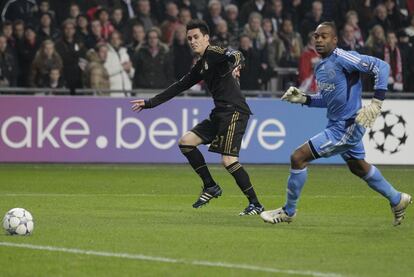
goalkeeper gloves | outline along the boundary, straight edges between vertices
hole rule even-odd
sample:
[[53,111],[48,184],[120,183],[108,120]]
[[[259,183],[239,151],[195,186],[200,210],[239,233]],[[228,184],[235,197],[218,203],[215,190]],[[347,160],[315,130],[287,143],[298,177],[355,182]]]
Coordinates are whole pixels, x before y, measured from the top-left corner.
[[355,117],[355,122],[365,127],[366,128],[372,128],[373,125],[376,119],[379,115],[381,111],[382,101],[378,99],[374,98],[373,98],[370,104],[360,109],[356,118]]
[[291,86],[283,95],[281,98],[282,100],[287,101],[293,103],[298,103],[303,104],[306,102],[307,98],[305,93],[304,93],[299,89],[295,87]]

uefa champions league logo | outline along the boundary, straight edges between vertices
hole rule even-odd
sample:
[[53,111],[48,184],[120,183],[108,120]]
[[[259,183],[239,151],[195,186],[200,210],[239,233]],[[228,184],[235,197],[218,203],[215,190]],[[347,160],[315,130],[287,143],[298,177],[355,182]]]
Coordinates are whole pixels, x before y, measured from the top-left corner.
[[407,130],[407,122],[402,115],[395,114],[390,111],[391,110],[381,111],[381,114],[376,121],[372,129],[368,132],[370,143],[375,143],[375,149],[382,153],[389,154],[394,154],[400,152],[403,148],[406,143],[408,137]]

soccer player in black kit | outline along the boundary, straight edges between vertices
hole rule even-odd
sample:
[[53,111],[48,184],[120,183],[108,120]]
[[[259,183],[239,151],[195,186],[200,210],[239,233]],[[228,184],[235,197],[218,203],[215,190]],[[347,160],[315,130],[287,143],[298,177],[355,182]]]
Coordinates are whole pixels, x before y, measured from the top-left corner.
[[221,196],[222,192],[221,188],[214,180],[209,171],[202,154],[196,147],[201,144],[210,144],[209,151],[222,154],[222,162],[226,169],[234,178],[237,184],[248,199],[249,205],[238,215],[252,215],[259,214],[265,209],[259,202],[249,177],[243,166],[239,163],[238,158],[242,140],[251,112],[240,90],[238,78],[244,58],[239,51],[209,45],[209,30],[207,24],[200,20],[192,20],[186,27],[188,41],[192,49],[200,58],[189,72],[180,80],[174,83],[161,93],[147,100],[141,99],[131,101],[133,110],[138,111],[155,107],[171,99],[199,82],[204,80],[213,98],[215,107],[211,112],[209,118],[201,122],[179,139],[179,148],[190,164],[203,181],[204,186],[200,195],[193,207],[198,208],[206,204],[212,199]]

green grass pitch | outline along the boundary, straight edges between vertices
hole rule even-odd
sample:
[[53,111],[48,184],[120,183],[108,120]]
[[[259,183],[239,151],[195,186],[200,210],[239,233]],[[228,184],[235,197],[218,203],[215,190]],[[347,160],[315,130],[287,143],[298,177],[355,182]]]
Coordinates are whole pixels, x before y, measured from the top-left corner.
[[[191,206],[200,192],[200,182],[197,175],[186,165],[43,165],[1,164],[0,169],[0,214],[14,207],[22,207],[31,211],[35,219],[34,233],[30,236],[22,237],[0,234],[0,276],[412,276],[414,269],[414,205],[408,208],[406,218],[401,226],[392,227],[392,215],[387,201],[368,188],[366,184],[349,173],[345,166],[310,166],[308,181],[303,191],[296,221],[291,224],[267,225],[258,216],[239,217],[238,213],[248,204],[230,175],[220,165],[212,166],[211,171],[223,189],[223,195],[203,208],[195,210]],[[284,204],[288,165],[245,165],[262,203],[270,210]],[[381,166],[382,174],[398,189],[414,195],[414,167],[389,167]]]

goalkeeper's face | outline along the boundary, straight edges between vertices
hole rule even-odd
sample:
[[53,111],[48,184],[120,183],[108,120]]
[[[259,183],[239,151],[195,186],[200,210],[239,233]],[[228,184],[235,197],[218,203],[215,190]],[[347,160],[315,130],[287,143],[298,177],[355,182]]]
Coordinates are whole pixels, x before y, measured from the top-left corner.
[[194,53],[201,55],[203,55],[206,49],[209,44],[209,35],[207,34],[204,35],[200,30],[201,29],[197,28],[195,29],[191,29],[187,31],[187,38],[188,42]]
[[315,44],[315,48],[318,53],[319,54],[323,57],[327,56],[336,48],[337,44],[337,37],[334,30],[329,26],[323,25],[319,25],[314,33]]

